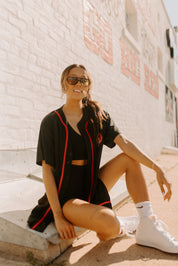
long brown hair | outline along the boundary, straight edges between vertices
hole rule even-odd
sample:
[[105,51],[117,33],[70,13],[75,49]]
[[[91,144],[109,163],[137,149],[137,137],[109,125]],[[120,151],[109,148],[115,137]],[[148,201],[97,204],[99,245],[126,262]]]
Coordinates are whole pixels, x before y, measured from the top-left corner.
[[90,122],[93,124],[94,132],[95,137],[97,137],[100,132],[100,131],[102,128],[102,120],[105,119],[105,115],[98,102],[92,100],[90,92],[91,88],[92,82],[90,75],[86,68],[83,65],[73,64],[69,66],[62,72],[61,79],[61,84],[63,92],[65,91],[65,85],[66,79],[71,69],[76,68],[81,68],[85,70],[87,74],[88,78],[90,82],[88,89],[88,96],[82,99],[83,107],[87,112],[90,118]]

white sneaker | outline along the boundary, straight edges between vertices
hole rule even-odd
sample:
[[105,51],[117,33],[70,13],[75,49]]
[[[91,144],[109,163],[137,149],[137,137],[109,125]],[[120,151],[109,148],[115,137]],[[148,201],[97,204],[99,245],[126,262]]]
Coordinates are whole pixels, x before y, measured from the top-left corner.
[[119,221],[121,228],[124,232],[119,235],[119,236],[123,236],[124,234],[128,236],[134,236],[130,234],[133,234],[135,232],[139,223],[139,219],[138,216],[129,216],[125,217],[117,216],[117,218]]
[[163,229],[162,224],[165,224],[161,221],[159,219],[158,221],[156,216],[151,216],[153,217],[141,217],[140,220],[136,233],[136,243],[140,245],[152,247],[168,253],[178,253],[178,241],[175,240],[167,231]]

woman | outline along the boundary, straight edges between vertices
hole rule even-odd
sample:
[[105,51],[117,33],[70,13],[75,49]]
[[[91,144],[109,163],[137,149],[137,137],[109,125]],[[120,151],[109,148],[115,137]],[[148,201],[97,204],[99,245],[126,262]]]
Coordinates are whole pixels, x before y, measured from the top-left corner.
[[[108,240],[116,237],[122,232],[120,224],[120,221],[113,211],[108,193],[117,181],[121,175],[126,174],[126,182],[128,191],[136,206],[139,216],[139,224],[136,233],[136,242],[142,245],[154,247],[167,252],[178,253],[178,242],[170,236],[168,232],[164,231],[154,216],[148,194],[142,171],[139,162],[156,171],[158,183],[165,199],[170,200],[171,196],[171,185],[167,180],[164,173],[158,165],[141,151],[137,146],[121,134],[110,117],[108,113],[102,110],[97,103],[91,100],[90,91],[92,82],[88,72],[84,66],[75,64],[66,68],[63,72],[61,78],[61,84],[63,92],[66,96],[66,102],[61,108],[48,114],[42,121],[40,130],[37,153],[37,164],[42,165],[43,173],[43,178],[46,190],[46,194],[40,199],[37,206],[33,209],[28,221],[29,226],[33,229],[42,232],[51,221],[55,222],[56,228],[62,240],[76,237],[74,225],[96,231],[97,235],[100,240]],[[111,148],[117,144],[123,152],[104,165],[103,167],[99,168],[101,155],[103,144]],[[164,184],[167,189],[164,189]]]

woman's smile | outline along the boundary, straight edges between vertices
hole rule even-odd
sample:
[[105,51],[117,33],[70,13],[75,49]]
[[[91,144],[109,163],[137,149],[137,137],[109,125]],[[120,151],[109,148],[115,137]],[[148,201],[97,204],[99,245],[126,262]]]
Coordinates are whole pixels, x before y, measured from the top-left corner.
[[75,89],[74,88],[73,92],[78,93],[83,93],[83,90]]

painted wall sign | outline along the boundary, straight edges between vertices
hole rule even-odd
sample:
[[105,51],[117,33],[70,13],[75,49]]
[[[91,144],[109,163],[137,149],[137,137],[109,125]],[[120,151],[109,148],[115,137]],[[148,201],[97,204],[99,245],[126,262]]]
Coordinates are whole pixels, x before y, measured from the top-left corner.
[[133,81],[138,85],[140,85],[140,60],[138,56],[135,52],[134,49],[130,48],[128,44],[122,39],[120,39],[121,53],[121,71],[122,73]]
[[158,78],[145,64],[144,66],[144,87],[146,91],[147,91],[154,96],[154,97],[159,98],[159,89]]
[[146,21],[147,21],[149,26],[152,31],[152,33],[156,36],[157,34],[155,24],[156,26],[156,11],[152,2],[153,1],[147,0],[138,0],[138,6],[140,10],[140,11],[144,17]]
[[[112,30],[110,26],[107,22],[103,17],[98,15],[97,9],[87,0],[83,0],[83,10],[84,18],[83,16],[84,26],[84,40],[87,47],[98,56],[100,55],[108,64],[113,64],[112,36]],[[140,59],[135,49],[130,46],[124,39],[120,39],[121,57],[121,73],[134,82],[139,86],[141,81],[141,66]],[[158,77],[145,65],[143,66],[144,72],[144,87],[146,91],[147,91],[156,98],[159,98],[159,90]],[[147,36],[145,32],[142,33],[143,41],[144,45],[143,55],[149,65],[153,68],[155,64],[155,51],[154,47],[148,40]],[[151,19],[150,6],[149,8],[149,14],[144,14],[146,17]],[[112,3],[108,2],[109,6]]]
[[[128,44],[122,39],[120,40],[121,50],[121,73],[123,73],[126,77],[131,79],[133,81],[138,85],[140,85],[141,74],[140,73],[140,60],[134,49],[130,48]],[[145,64],[144,67],[144,87],[146,91],[147,91],[156,98],[159,98],[159,87],[158,78]]]
[[98,0],[102,3],[103,1],[104,7],[104,8],[109,16],[113,16],[117,17],[119,13],[119,8],[120,0]]
[[104,18],[98,16],[97,10],[90,4],[88,0],[84,0],[83,4],[84,12],[84,39],[87,47],[97,55],[101,54],[102,58],[109,64],[113,64],[113,60],[112,39],[112,29]]
[[156,69],[157,65],[157,60],[155,59],[157,59],[155,46],[153,42],[149,36],[147,32],[144,28],[141,29],[142,43],[142,53],[144,57],[144,58],[148,64],[150,66],[155,69]]

